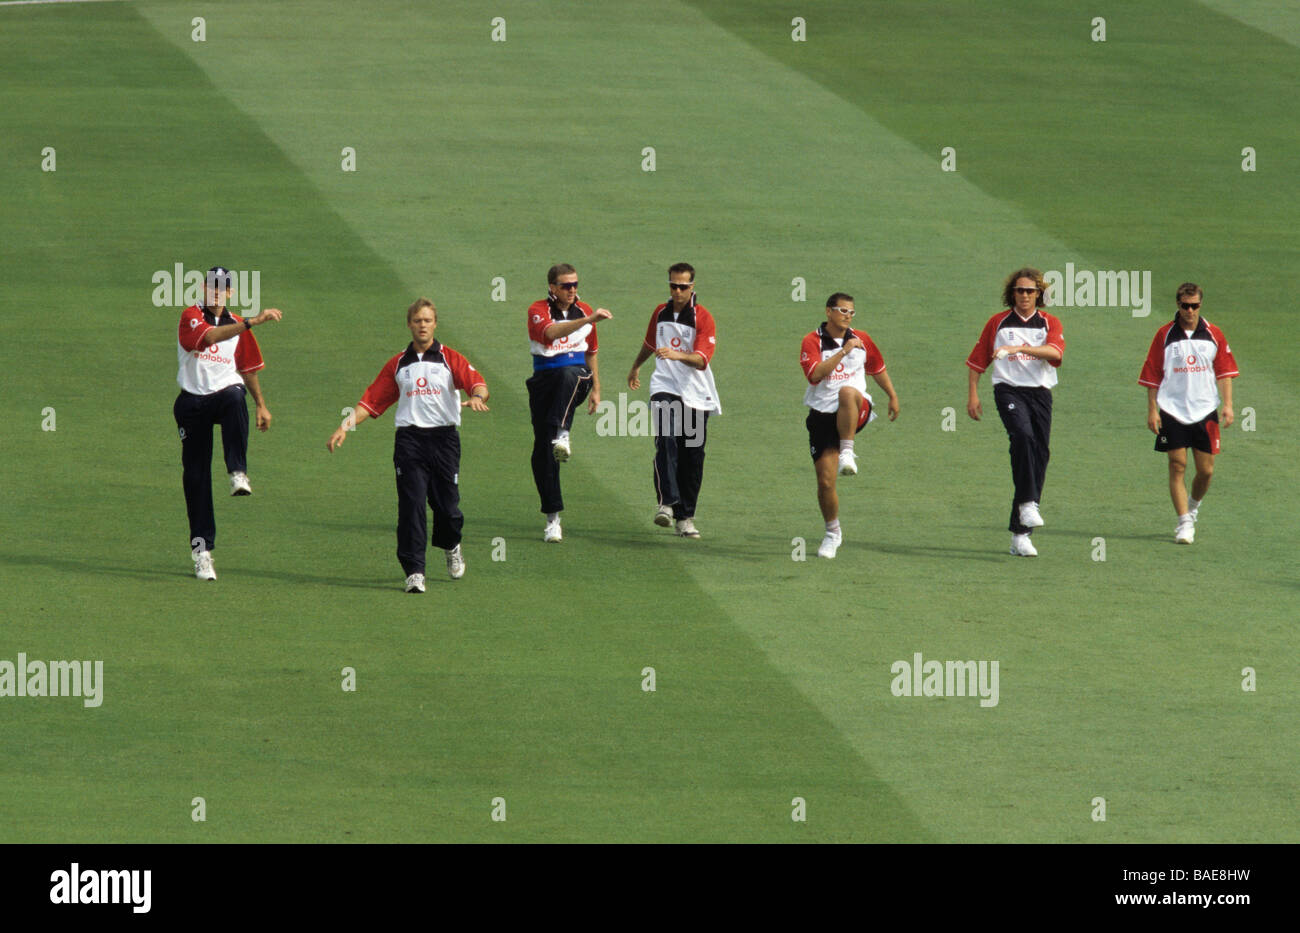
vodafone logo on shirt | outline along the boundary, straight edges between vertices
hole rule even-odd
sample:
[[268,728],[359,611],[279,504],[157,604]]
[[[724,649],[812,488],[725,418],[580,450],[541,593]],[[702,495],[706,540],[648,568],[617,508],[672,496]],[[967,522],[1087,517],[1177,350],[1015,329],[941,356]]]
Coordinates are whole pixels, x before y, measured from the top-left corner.
[[193,355],[205,363],[234,364],[233,355],[227,356],[222,355],[223,343],[213,343],[208,345],[202,350],[196,350]]
[[670,341],[670,346],[675,349],[681,347],[681,341],[679,337],[673,337]]
[[405,393],[408,398],[415,396],[438,396],[442,394],[441,389],[435,386],[429,386],[427,378],[420,376],[415,381],[414,387]]
[[1194,354],[1190,354],[1184,358],[1184,365],[1178,366],[1176,360],[1173,369],[1173,373],[1193,373],[1208,372],[1213,369],[1212,364],[1207,364],[1203,363],[1197,365],[1198,357]]

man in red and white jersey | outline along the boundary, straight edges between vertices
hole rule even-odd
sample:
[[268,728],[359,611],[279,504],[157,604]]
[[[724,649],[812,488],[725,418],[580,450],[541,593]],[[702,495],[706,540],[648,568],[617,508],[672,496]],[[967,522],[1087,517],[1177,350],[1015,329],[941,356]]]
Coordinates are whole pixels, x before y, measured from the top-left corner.
[[251,393],[255,402],[257,428],[267,431],[272,420],[256,374],[265,365],[251,328],[265,322],[282,320],[282,311],[270,308],[247,320],[225,308],[231,294],[231,272],[220,266],[211,268],[206,276],[203,304],[184,309],[178,327],[178,383],[181,390],[172,408],[182,444],[183,482],[190,532],[190,545],[197,579],[216,580],[212,551],[216,545],[211,469],[214,424],[221,424],[224,459],[230,478],[231,496],[251,495],[251,485],[247,476],[247,454],[249,426],[245,392]]
[[968,416],[979,421],[982,411],[978,390],[979,375],[991,367],[996,406],[1009,437],[1014,491],[1009,527],[1012,534],[1010,554],[1020,556],[1036,556],[1037,552],[1030,539],[1032,529],[1045,524],[1039,509],[1048,461],[1052,414],[1052,388],[1056,384],[1065,344],[1060,320],[1045,311],[1046,282],[1041,271],[1028,267],[1015,271],[1004,283],[1002,299],[1006,309],[989,318],[968,358]]
[[[1153,339],[1138,381],[1148,392],[1148,428],[1156,435],[1155,450],[1168,453],[1170,495],[1178,518],[1174,541],[1184,544],[1193,544],[1198,509],[1212,479],[1215,457],[1220,451],[1220,428],[1233,424],[1232,379],[1238,376],[1237,366],[1224,333],[1200,315],[1203,298],[1201,287],[1191,282],[1180,285],[1176,293],[1178,310],[1174,320],[1160,328]],[[1187,448],[1192,447],[1196,471],[1189,500],[1185,482]]]
[[699,538],[694,519],[702,480],[708,417],[722,413],[710,364],[716,348],[716,331],[713,317],[703,305],[698,304],[694,287],[696,270],[689,264],[681,261],[669,267],[670,302],[659,304],[652,314],[644,340],[627,378],[630,389],[640,388],[639,367],[653,354],[657,361],[649,386],[655,431],[654,487],[658,501],[654,523],[668,528],[676,521],[676,533],[682,537]]
[[856,434],[876,416],[871,396],[867,392],[865,375],[870,375],[889,397],[888,412],[890,422],[899,415],[899,401],[879,350],[867,333],[849,327],[856,312],[853,295],[836,291],[827,300],[825,323],[802,340],[800,362],[809,384],[803,401],[810,409],[806,422],[818,485],[817,497],[825,524],[825,536],[818,550],[820,557],[834,558],[843,538],[838,515],[837,475],[854,475],[858,472],[854,447]]
[[594,413],[601,399],[598,369],[596,323],[613,317],[607,308],[592,309],[577,297],[578,276],[573,266],[563,262],[548,269],[548,297],[529,306],[527,325],[534,372],[527,382],[534,439],[531,466],[546,522],[543,541],[561,542],[560,513],[564,507],[559,476],[559,464],[568,460],[572,452],[570,433],[575,412],[584,399],[588,400],[588,413]]
[[[464,576],[465,564],[461,547],[463,515],[459,508],[458,478],[461,448],[457,427],[461,422],[461,407],[485,413],[488,390],[485,380],[462,355],[434,339],[438,316],[433,302],[420,297],[407,310],[407,323],[413,339],[405,350],[389,359],[355,406],[355,412],[331,436],[326,447],[331,453],[342,445],[353,426],[380,415],[396,402],[394,454],[398,500],[397,555],[406,576],[406,593],[425,593],[427,522],[425,500],[433,512],[432,544],[445,550],[448,574],[453,580]],[[468,400],[461,403],[458,389],[467,393]]]

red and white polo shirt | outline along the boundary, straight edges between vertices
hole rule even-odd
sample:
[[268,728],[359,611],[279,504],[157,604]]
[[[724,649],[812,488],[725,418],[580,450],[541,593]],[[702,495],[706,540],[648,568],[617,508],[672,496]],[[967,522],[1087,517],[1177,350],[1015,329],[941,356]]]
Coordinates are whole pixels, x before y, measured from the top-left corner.
[[535,302],[528,309],[528,332],[535,371],[559,366],[585,364],[585,354],[597,352],[597,337],[594,325],[586,324],[567,336],[547,341],[543,333],[550,324],[583,318],[593,313],[591,307],[576,299],[566,311],[561,311],[554,299],[549,296],[543,300]]
[[682,361],[658,359],[649,386],[650,394],[666,393],[680,397],[686,407],[721,415],[721,409],[710,364],[716,348],[716,332],[714,320],[706,308],[696,303],[696,297],[693,293],[688,304],[680,313],[674,313],[671,303],[660,304],[652,314],[644,342],[651,351],[663,346],[685,353],[697,353],[705,357],[706,369],[699,370]]
[[456,426],[461,423],[461,404],[458,389],[470,394],[475,387],[487,383],[464,356],[436,341],[423,353],[418,353],[412,344],[388,361],[363,395],[360,404],[372,417],[378,417],[395,402],[398,406],[395,418],[395,427],[433,427]]
[[1216,411],[1220,403],[1216,380],[1223,378],[1235,378],[1239,372],[1226,337],[1220,329],[1199,316],[1196,327],[1189,333],[1175,320],[1161,327],[1153,339],[1139,379],[1141,386],[1158,387],[1157,406],[1184,424],[1195,424]]
[[[824,322],[818,329],[802,338],[800,364],[810,384],[804,395],[804,404],[819,412],[832,413],[838,410],[840,389],[847,385],[857,389],[870,404],[871,397],[866,388],[866,376],[878,374],[886,368],[882,355],[870,337],[864,331],[849,329],[842,338],[831,337]],[[856,337],[863,343],[863,349],[856,348],[846,354],[834,370],[819,382],[812,382],[812,369],[839,351],[845,340]],[[875,413],[873,404],[869,420],[874,420]]]
[[1061,323],[1055,316],[1039,309],[1027,319],[1022,318],[1013,308],[993,315],[987,322],[965,364],[979,373],[983,373],[992,365],[991,383],[1025,387],[1053,388],[1058,382],[1056,370],[1060,365],[1060,360],[1045,360],[1015,352],[1002,360],[994,360],[994,352],[999,345],[1023,345],[1035,347],[1049,345],[1058,349],[1063,356],[1065,345]]
[[243,322],[243,318],[224,309],[219,319],[198,306],[191,306],[182,313],[178,329],[178,385],[186,392],[197,395],[209,395],[234,385],[243,385],[240,373],[253,373],[265,366],[256,340],[250,331],[245,331],[225,340],[204,345],[202,336],[213,327]]

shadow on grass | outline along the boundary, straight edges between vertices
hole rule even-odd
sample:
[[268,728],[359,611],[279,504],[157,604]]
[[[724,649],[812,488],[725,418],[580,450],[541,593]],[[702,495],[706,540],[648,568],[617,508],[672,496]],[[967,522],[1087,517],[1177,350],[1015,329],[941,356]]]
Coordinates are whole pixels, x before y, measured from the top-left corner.
[[[199,582],[195,579],[192,563],[177,561],[174,569],[148,569],[137,567],[109,565],[104,562],[45,556],[0,553],[0,565],[39,567],[89,578],[106,575],[126,577],[147,581],[169,580]],[[339,575],[316,575],[265,570],[234,563],[234,557],[228,572],[218,566],[218,586],[222,581],[224,572],[231,578],[258,578],[277,581],[371,590],[400,588],[400,580],[366,581],[345,578]]]

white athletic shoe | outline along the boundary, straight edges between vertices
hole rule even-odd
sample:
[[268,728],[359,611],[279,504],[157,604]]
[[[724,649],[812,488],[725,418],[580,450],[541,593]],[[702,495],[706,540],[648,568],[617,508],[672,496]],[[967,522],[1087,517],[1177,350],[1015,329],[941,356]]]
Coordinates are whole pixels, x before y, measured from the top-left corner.
[[210,551],[203,550],[196,553],[194,557],[195,563],[195,574],[197,579],[215,581],[217,578],[214,567],[213,557]]
[[463,577],[465,572],[465,564],[460,543],[453,548],[446,551],[446,562],[449,575],[451,579],[459,579]]
[[1037,502],[1028,502],[1020,504],[1019,511],[1020,523],[1025,526],[1031,528],[1042,527],[1045,523],[1039,511],[1039,507]]
[[571,456],[571,449],[570,438],[567,436],[559,437],[552,441],[552,451],[555,461],[562,463],[568,461]]
[[658,508],[654,517],[654,524],[658,526],[667,528],[673,526],[673,510],[671,505],[661,505]]
[[836,556],[837,550],[842,542],[842,533],[835,533],[827,532],[820,545],[817,552],[818,557],[832,559]]
[[246,473],[236,471],[229,474],[230,478],[231,496],[244,496],[252,494],[250,482]]
[[421,573],[413,573],[406,578],[405,585],[405,592],[410,593],[425,593],[425,576]]
[[692,519],[688,518],[676,521],[676,535],[689,538],[701,538],[700,532],[696,528]]
[[1195,508],[1190,509],[1188,513],[1191,517],[1194,524],[1197,520],[1199,509],[1199,505]]
[[1013,535],[1011,540],[1010,549],[1010,554],[1016,556],[1037,556],[1038,553],[1028,535]]
[[1186,544],[1191,545],[1194,541],[1194,519],[1186,518],[1181,518],[1176,529],[1175,538],[1175,542],[1179,544]]
[[839,452],[839,461],[838,474],[846,476],[858,474],[858,469],[854,451],[850,449],[846,449]]
[[547,543],[560,542],[562,539],[562,533],[560,521],[557,517],[555,521],[547,523],[544,530],[544,541]]

